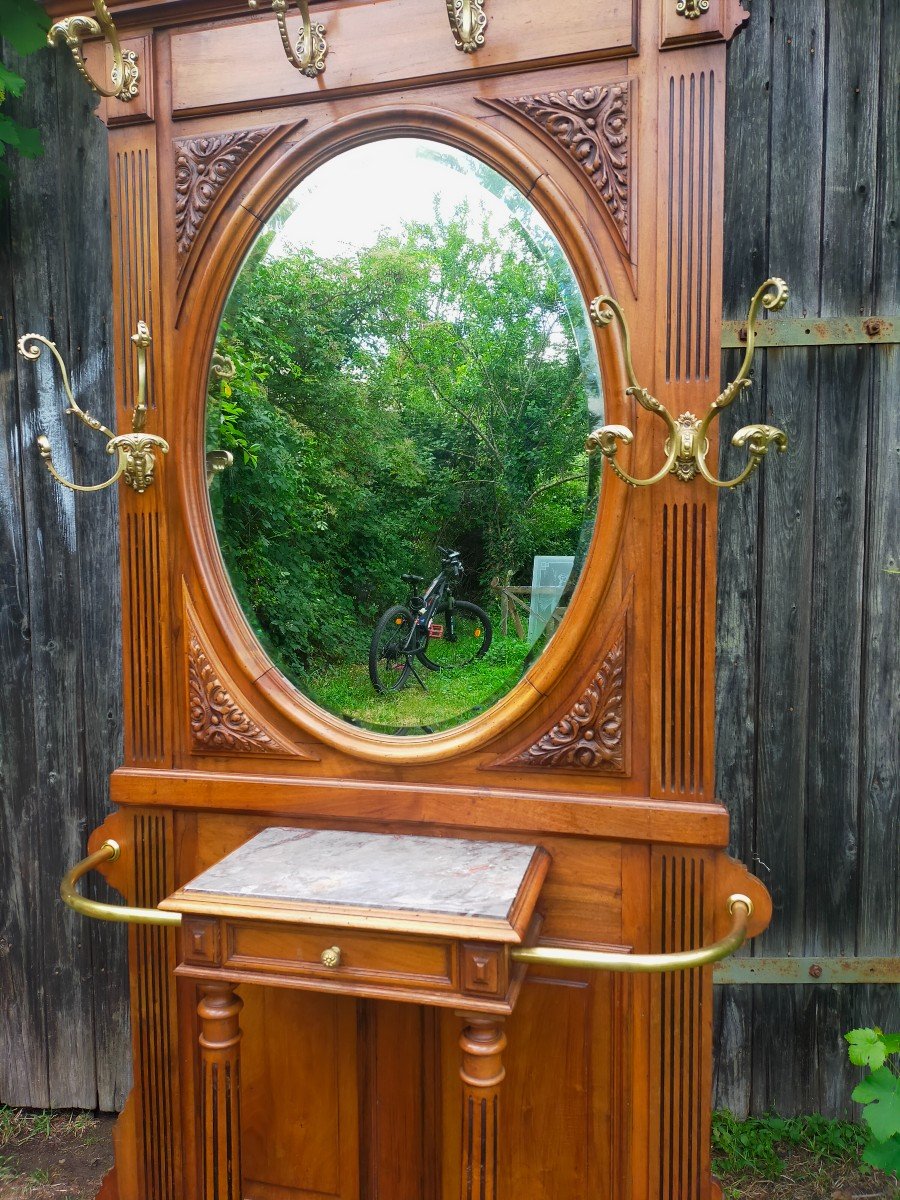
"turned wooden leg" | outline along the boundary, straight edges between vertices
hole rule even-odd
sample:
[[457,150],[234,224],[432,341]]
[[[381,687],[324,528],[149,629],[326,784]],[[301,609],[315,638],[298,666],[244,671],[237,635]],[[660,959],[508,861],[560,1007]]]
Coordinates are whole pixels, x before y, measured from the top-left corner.
[[200,1021],[201,1111],[201,1132],[202,1200],[242,1200],[240,1132],[240,1036],[239,1016],[243,1004],[230,983],[215,982],[199,985],[202,997],[198,1007]]
[[463,1087],[461,1200],[497,1200],[499,1195],[498,1170],[499,1092],[505,1074],[501,1056],[507,1042],[501,1020],[496,1017],[466,1014],[467,1023],[460,1037],[462,1056],[460,1071]]

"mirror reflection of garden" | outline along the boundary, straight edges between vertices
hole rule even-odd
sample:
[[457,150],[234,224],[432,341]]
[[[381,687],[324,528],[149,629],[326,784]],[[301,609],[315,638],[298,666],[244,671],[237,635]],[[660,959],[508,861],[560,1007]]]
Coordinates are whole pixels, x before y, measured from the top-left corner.
[[[568,601],[592,532],[597,499],[597,466],[584,454],[584,437],[600,416],[599,374],[581,295],[559,245],[526,200],[499,175],[462,153],[403,138],[386,144],[421,195],[378,229],[343,216],[340,231],[322,226],[327,197],[349,191],[339,177],[330,184],[325,172],[347,170],[352,156],[373,155],[376,145],[352,150],[316,172],[286,200],[248,254],[223,316],[215,348],[235,365],[232,379],[211,379],[207,424],[207,449],[231,450],[235,463],[215,478],[210,495],[221,549],[245,612],[278,667],[319,704],[358,723],[399,733],[454,725],[489,706],[515,685]],[[459,551],[465,571],[454,587],[455,597],[484,608],[495,632],[485,657],[454,670],[414,672],[397,693],[377,694],[367,669],[370,641],[380,614],[412,595],[403,573],[424,575],[423,590],[441,569],[440,545]],[[500,623],[501,587],[530,587],[537,557],[571,561],[571,575],[539,620]]]

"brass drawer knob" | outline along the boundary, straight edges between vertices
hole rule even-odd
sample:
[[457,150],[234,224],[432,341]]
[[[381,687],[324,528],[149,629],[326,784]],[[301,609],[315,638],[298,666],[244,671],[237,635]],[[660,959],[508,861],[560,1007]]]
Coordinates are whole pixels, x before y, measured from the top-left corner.
[[321,953],[321,961],[324,966],[328,968],[336,968],[340,966],[341,960],[341,949],[337,946],[332,946]]

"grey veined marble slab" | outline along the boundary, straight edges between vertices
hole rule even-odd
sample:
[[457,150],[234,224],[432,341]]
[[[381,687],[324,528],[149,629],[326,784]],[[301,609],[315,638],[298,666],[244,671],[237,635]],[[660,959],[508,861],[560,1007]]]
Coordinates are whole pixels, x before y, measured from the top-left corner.
[[504,920],[508,915],[537,848],[531,845],[444,838],[282,828],[266,829],[184,887],[184,897],[207,894],[294,903],[368,907],[386,910],[426,912],[451,916]]

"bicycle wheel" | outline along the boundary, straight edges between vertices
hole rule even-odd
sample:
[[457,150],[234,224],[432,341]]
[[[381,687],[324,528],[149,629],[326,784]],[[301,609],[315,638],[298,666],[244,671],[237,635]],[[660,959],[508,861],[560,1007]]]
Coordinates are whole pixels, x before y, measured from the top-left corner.
[[454,601],[452,605],[440,610],[431,626],[442,625],[440,632],[430,636],[426,646],[417,656],[430,670],[443,670],[463,667],[484,656],[489,648],[492,637],[492,627],[488,615],[477,605],[464,601]]
[[369,661],[369,674],[374,687],[380,693],[398,690],[404,686],[410,673],[409,651],[413,643],[414,631],[414,621],[411,612],[403,606],[397,605],[388,609],[378,621],[370,644]]

